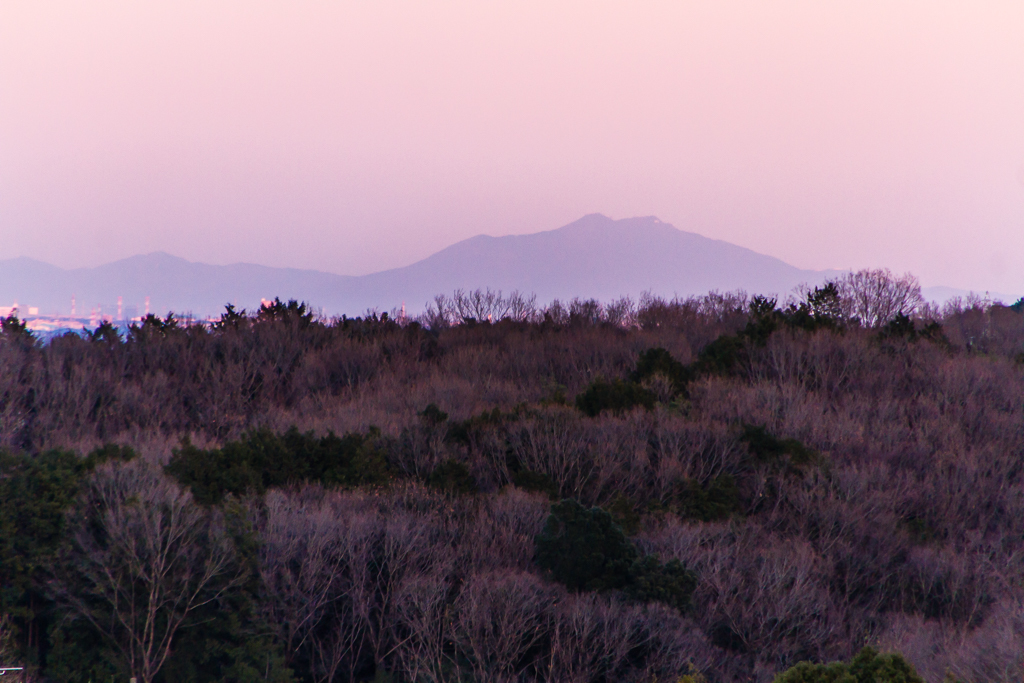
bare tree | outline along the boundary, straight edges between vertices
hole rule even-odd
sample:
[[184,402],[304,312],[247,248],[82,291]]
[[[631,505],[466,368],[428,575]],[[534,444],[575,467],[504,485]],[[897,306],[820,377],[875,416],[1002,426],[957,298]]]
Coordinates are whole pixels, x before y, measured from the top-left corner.
[[605,320],[604,307],[602,303],[594,299],[583,300],[575,297],[569,304],[569,313],[570,321],[577,324],[596,325]]
[[289,493],[270,492],[258,527],[265,540],[260,554],[260,572],[269,593],[263,607],[269,622],[277,625],[288,652],[308,656],[315,681],[330,682],[343,675],[352,681],[370,660],[379,667],[394,658],[413,666],[433,670],[429,629],[439,625],[425,622],[438,616],[451,561],[443,537],[442,521],[433,514],[402,511],[402,491],[386,496],[370,496],[356,492],[330,492],[317,497],[313,491],[301,490]]
[[59,569],[58,590],[63,600],[117,648],[132,676],[151,683],[170,654],[175,635],[197,608],[216,600],[240,579],[239,571],[233,567],[233,550],[218,513],[207,511],[194,503],[190,495],[145,461],[137,460],[121,465],[110,464],[100,468],[89,482],[81,505],[70,514],[71,546]]
[[469,577],[456,603],[456,615],[452,627],[455,644],[469,663],[477,680],[503,683],[521,680],[522,676],[534,663],[528,655],[547,633],[548,613],[555,600],[554,592],[537,577],[526,573],[488,573]]
[[620,417],[604,414],[594,420],[595,424],[592,428],[590,455],[596,465],[590,488],[592,500],[602,506],[617,496],[635,497],[645,489],[650,478],[651,466],[649,448],[652,421],[648,413],[638,412]]
[[633,329],[637,324],[637,304],[628,296],[624,296],[619,299],[611,302],[605,308],[605,317],[608,322],[616,326],[627,329]]
[[464,524],[460,536],[464,561],[471,571],[476,572],[505,568],[527,571],[533,567],[533,559],[535,538],[541,531],[548,515],[549,501],[543,494],[529,493],[510,486],[498,495],[482,500],[475,515]]
[[421,324],[434,331],[438,331],[450,327],[452,323],[449,317],[450,309],[450,303],[448,297],[442,294],[437,294],[432,301],[427,303],[424,312],[418,319]]
[[[546,680],[556,683],[587,683],[609,673],[615,673],[623,656],[623,650],[629,652],[629,635],[619,630],[609,633],[609,619],[625,615],[614,614],[606,600],[593,594],[571,595],[562,600],[554,620],[550,641],[549,661],[546,670]],[[617,620],[620,625],[626,620]]]
[[464,323],[472,320],[478,322],[498,322],[506,318],[519,322],[534,322],[538,316],[535,294],[525,295],[515,290],[505,297],[500,290],[494,291],[488,288],[469,291],[459,289],[455,290],[451,297],[441,294],[434,297],[433,302],[429,302],[421,319],[429,328],[437,330]]
[[693,480],[704,485],[724,472],[736,468],[744,456],[742,450],[724,427],[709,420],[697,421],[684,419],[671,413],[659,415],[650,435],[653,457],[651,470],[652,484],[657,494],[663,498],[671,494],[680,480]]
[[535,322],[538,316],[536,300],[536,294],[525,295],[515,290],[508,295],[507,299],[508,307],[507,316],[511,319],[517,322]]
[[364,623],[368,639],[375,661],[379,663],[389,659],[396,644],[390,639],[391,623],[396,617],[396,603],[405,580],[421,577],[445,578],[451,570],[452,552],[445,522],[435,513],[420,511],[415,513],[395,508],[383,515],[383,531],[371,562],[359,567],[360,576],[352,583],[354,618]]
[[761,530],[745,530],[736,536],[722,530],[716,536],[712,530],[688,530],[678,528],[673,530],[677,544],[674,554],[697,572],[699,579],[694,599],[702,626],[707,633],[717,632],[743,650],[757,653],[762,664],[771,667],[788,666],[796,663],[794,656],[809,654],[817,658],[834,655],[846,616],[845,607],[835,602],[824,585],[821,559],[807,542],[770,538]]
[[450,606],[448,599],[451,588],[448,582],[438,577],[410,577],[403,582],[395,600],[395,617],[391,624],[391,639],[395,643],[394,660],[407,679],[414,682],[441,683],[445,680],[445,670],[450,660],[445,648],[446,638],[449,634]]
[[548,475],[558,486],[561,495],[580,498],[596,474],[596,464],[591,453],[592,444],[586,426],[578,412],[567,408],[552,406],[538,413],[537,418],[523,423],[522,427],[510,435],[510,445],[517,458],[526,469]]
[[569,320],[569,311],[563,303],[558,299],[554,299],[542,310],[542,314],[545,320],[549,320],[558,325],[566,324]]
[[547,664],[541,672],[541,679],[553,683],[589,683],[593,681],[638,681],[677,680],[686,670],[706,670],[712,662],[712,650],[694,623],[671,608],[661,605],[635,606],[592,594],[560,595],[557,605],[552,611]]
[[308,651],[317,681],[332,681],[347,659],[350,665],[357,659],[363,642],[363,632],[351,618],[351,609],[343,597],[352,589],[353,567],[367,565],[366,555],[380,531],[381,523],[375,511],[348,510],[348,514],[338,515],[328,501],[305,502],[302,495],[289,496],[279,491],[268,493],[260,528],[263,539],[260,555],[260,573],[269,597],[262,603],[268,622],[277,627],[290,660],[298,651]]
[[504,318],[508,311],[508,302],[503,298],[500,290],[496,292],[489,289],[483,290],[479,289],[468,292],[460,289],[453,292],[453,302],[456,314],[462,321],[472,319],[480,322],[496,322]]
[[924,303],[918,278],[909,273],[897,277],[887,269],[865,270],[849,273],[834,281],[839,288],[840,302],[846,319],[857,319],[866,327],[880,327],[900,315],[912,315]]

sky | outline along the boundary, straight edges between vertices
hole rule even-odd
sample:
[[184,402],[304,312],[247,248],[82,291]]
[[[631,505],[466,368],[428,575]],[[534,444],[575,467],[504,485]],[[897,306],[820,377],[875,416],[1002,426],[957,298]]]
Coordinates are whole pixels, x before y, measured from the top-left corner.
[[917,274],[924,284],[1024,294],[1024,2],[871,0],[550,1],[397,2],[392,0],[139,2],[5,0],[0,5],[0,259],[27,256],[65,267],[91,266],[158,250],[206,263],[246,262],[360,274],[406,265],[473,234],[521,234],[553,229],[593,212],[620,218],[652,214],[678,227],[773,255],[804,269],[885,267]]

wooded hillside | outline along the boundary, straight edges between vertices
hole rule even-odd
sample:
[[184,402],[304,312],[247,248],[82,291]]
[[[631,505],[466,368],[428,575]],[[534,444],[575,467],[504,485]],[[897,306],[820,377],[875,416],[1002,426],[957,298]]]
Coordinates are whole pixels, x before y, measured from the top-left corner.
[[248,681],[680,681],[768,681],[801,662],[852,662],[837,669],[800,668],[783,680],[873,680],[864,671],[903,671],[899,654],[927,681],[1019,681],[1024,667],[1024,305],[955,300],[942,311],[922,306],[911,281],[876,272],[855,275],[786,303],[739,294],[670,301],[571,302],[538,309],[531,299],[476,291],[441,298],[416,322],[382,315],[322,320],[303,304],[278,301],[251,314],[230,309],[212,327],[153,316],[124,333],[110,326],[39,342],[13,317],[4,321],[0,342],[0,565],[3,661],[27,666],[33,680]]

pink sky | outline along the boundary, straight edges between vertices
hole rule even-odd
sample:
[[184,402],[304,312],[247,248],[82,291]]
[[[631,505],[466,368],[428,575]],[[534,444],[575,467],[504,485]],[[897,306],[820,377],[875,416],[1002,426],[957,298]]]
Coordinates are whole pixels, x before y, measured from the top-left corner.
[[359,274],[406,264],[470,235],[524,233],[555,228],[592,211],[618,217],[654,214],[678,227],[748,247],[806,268],[886,267],[916,272],[925,283],[1024,293],[1024,2],[869,1],[546,2],[344,2],[65,2],[6,0],[0,6],[0,259],[26,255],[64,266],[93,265],[155,249],[210,263],[242,261]]

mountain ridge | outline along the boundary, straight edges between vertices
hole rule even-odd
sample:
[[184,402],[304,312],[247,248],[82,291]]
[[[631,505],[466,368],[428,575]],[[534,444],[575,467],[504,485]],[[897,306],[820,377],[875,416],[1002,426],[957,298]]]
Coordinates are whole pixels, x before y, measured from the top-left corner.
[[92,268],[63,269],[28,257],[0,260],[0,305],[38,306],[41,314],[69,315],[73,295],[80,316],[99,306],[107,316],[122,296],[126,315],[142,313],[145,298],[150,296],[152,313],[189,312],[201,317],[218,314],[228,302],[247,310],[258,306],[262,298],[302,299],[329,315],[360,315],[369,309],[386,310],[405,305],[411,314],[422,310],[435,295],[462,289],[488,288],[536,294],[539,302],[580,297],[606,301],[647,291],[667,298],[741,289],[749,292],[784,296],[801,283],[815,285],[843,271],[799,269],[780,260],[724,241],[681,230],[653,216],[614,219],[598,214],[589,214],[560,228],[529,234],[498,236],[480,234],[455,243],[410,265],[355,277],[299,268],[281,268],[241,262],[221,266],[195,262],[160,251],[130,257]]

